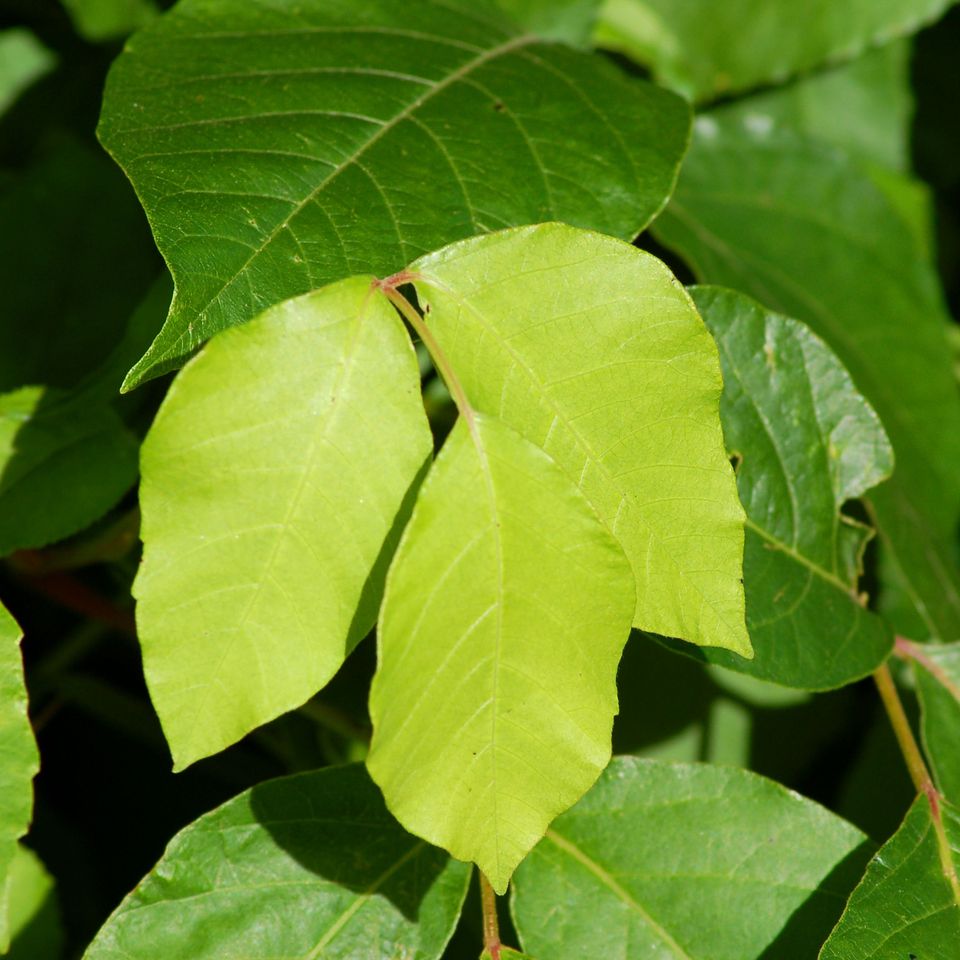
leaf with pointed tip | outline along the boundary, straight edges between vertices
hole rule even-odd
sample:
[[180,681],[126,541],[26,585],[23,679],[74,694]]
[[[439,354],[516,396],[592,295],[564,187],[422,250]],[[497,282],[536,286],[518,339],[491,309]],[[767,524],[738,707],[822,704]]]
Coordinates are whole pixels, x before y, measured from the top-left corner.
[[659,260],[619,240],[559,224],[543,224],[467,240],[419,260],[410,267],[429,324],[454,367],[472,406],[502,419],[549,454],[581,490],[624,547],[638,583],[635,626],[751,655],[744,622],[742,577],[743,513],[723,444],[718,405],[722,385],[716,347],[684,290]]
[[941,645],[926,644],[922,646],[910,643],[908,650],[913,660],[917,689],[922,711],[921,730],[924,744],[939,790],[954,804],[960,803],[960,643]]
[[882,421],[895,450],[897,466],[894,476],[869,494],[880,538],[932,636],[950,640],[960,635],[960,583],[952,534],[960,514],[960,401],[946,343],[946,315],[934,270],[912,227],[905,222],[888,189],[881,190],[861,166],[833,148],[778,130],[761,133],[708,115],[701,119],[675,198],[654,229],[659,240],[688,259],[700,280],[728,285],[755,297],[767,307],[804,321],[831,346]]
[[609,759],[612,721],[617,709],[616,671],[634,607],[633,578],[623,552],[574,485],[547,455],[502,423],[479,413],[456,424],[423,487],[389,573],[379,625],[379,661],[369,700],[374,732],[367,764],[393,813],[408,830],[479,866],[498,893],[504,893],[512,872],[555,817],[587,791]]
[[[176,378],[145,442],[142,457],[143,563],[134,586],[146,679],[178,769],[227,746],[257,726],[304,702],[329,681],[347,654],[375,622],[385,569],[407,514],[406,501],[431,450],[432,441],[420,400],[418,371],[411,344],[395,312],[366,278],[354,278],[272,308],[255,321],[220,335]],[[376,469],[370,469],[370,450],[377,451]]]
[[720,5],[712,0],[607,0],[602,9],[596,37],[601,44],[618,49],[650,67],[659,81],[698,101],[779,81],[827,62],[849,59],[878,44],[915,31],[942,14],[955,0],[845,0],[841,2],[799,3],[794,0],[728,0]]
[[869,842],[858,830],[824,808],[758,775],[734,768],[617,757],[582,801],[559,819],[516,873],[511,909],[523,948],[542,960],[576,957],[646,956],[674,960],[758,960],[762,957],[810,957],[828,932],[869,855]]
[[320,958],[327,960],[401,956],[413,960],[438,960],[453,931],[469,884],[470,868],[404,832],[384,807],[382,797],[359,764],[275,779],[257,785],[186,827],[172,840],[160,862],[112,914],[84,955],[85,960],[155,960],[158,956],[211,960],[261,957]]
[[960,886],[956,880],[960,866],[960,814],[946,803],[940,807],[940,816],[935,820],[926,796],[920,796],[914,802],[900,828],[877,853],[869,865],[863,879],[851,895],[843,915],[819,954],[819,960],[897,960],[914,956],[918,960],[955,960],[960,939]]
[[40,547],[78,532],[107,512],[135,482],[137,474],[138,442],[112,407],[82,395],[44,387],[26,387],[0,396],[0,557],[19,549]]
[[692,297],[719,347],[724,380],[721,414],[727,448],[738,458],[738,493],[747,513],[744,570],[748,627],[756,656],[750,662],[720,650],[685,648],[685,652],[776,683],[811,690],[829,689],[862,678],[884,661],[892,648],[893,636],[882,620],[862,607],[857,590],[862,554],[871,531],[842,514],[841,507],[891,475],[894,454],[877,415],[856,390],[848,374],[828,347],[799,322],[767,311],[749,297],[721,287],[692,287]]
[[0,605],[0,895],[0,953],[6,952],[10,939],[7,899],[5,892],[10,869],[17,850],[17,840],[27,832],[31,817],[33,802],[32,780],[39,769],[39,757],[27,713],[27,699],[20,652],[21,630],[7,611]]
[[390,0],[304,0],[294,6],[258,0],[185,0],[133,38],[110,71],[99,132],[102,141],[133,181],[177,284],[168,320],[154,344],[126,379],[127,389],[174,366],[217,330],[246,320],[273,303],[355,273],[392,274],[416,256],[462,237],[501,227],[556,218],[631,239],[661,209],[672,189],[689,131],[689,108],[676,96],[623,73],[605,58],[526,35],[487,0],[425,0],[409,5]]

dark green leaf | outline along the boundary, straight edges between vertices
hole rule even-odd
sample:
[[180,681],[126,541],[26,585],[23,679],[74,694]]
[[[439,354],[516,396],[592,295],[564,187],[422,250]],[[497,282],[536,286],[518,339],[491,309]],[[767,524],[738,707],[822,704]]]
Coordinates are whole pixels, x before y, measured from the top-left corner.
[[922,733],[924,745],[939,789],[955,806],[960,800],[960,642],[941,646],[929,644],[921,646],[911,644],[908,648],[914,662],[918,693],[922,709]]
[[433,444],[420,401],[418,372],[411,344],[393,308],[371,289],[370,278],[353,278],[275,307],[255,321],[219,335],[175,380],[143,446],[141,499],[145,558],[134,586],[147,683],[179,769],[230,744],[255,727],[303,703],[326,684],[376,619],[385,571],[407,515],[406,501]]
[[646,629],[750,655],[750,642],[744,625],[742,576],[743,514],[723,444],[717,403],[722,386],[715,346],[685,291],[660,261],[619,240],[557,224],[545,224],[463,241],[412,264],[417,291],[429,312],[428,320],[475,407],[505,421],[557,461],[622,544],[635,573],[637,600],[634,623]]
[[675,960],[743,960],[811,957],[834,923],[869,854],[868,841],[859,831],[827,810],[755,774],[731,768],[617,758],[579,804],[558,820],[516,874],[512,910],[523,947],[541,960],[562,960],[573,957],[654,957]]
[[688,108],[672,94],[626,76],[604,58],[524,35],[486,0],[423,0],[417,3],[306,0],[294,6],[257,0],[186,0],[134,38],[112,68],[99,135],[135,184],[177,285],[166,327],[126,381],[127,388],[176,365],[214,332],[249,318],[277,301],[356,273],[390,274],[417,256],[456,239],[505,226],[557,218],[630,239],[660,210],[669,194],[687,141]]
[[747,516],[744,568],[748,627],[756,656],[750,661],[710,648],[695,653],[713,662],[781,684],[806,689],[825,689],[848,683],[873,671],[891,651],[892,635],[881,619],[865,610],[856,591],[862,553],[871,531],[840,513],[843,505],[885,479],[893,469],[893,453],[878,417],[854,387],[846,371],[826,345],[799,322],[767,311],[745,295],[715,287],[698,287],[690,293],[718,344],[725,381],[721,409],[726,444],[738,461],[738,488]]
[[927,797],[921,796],[916,799],[899,830],[880,850],[871,862],[862,881],[852,894],[844,913],[819,955],[820,960],[899,960],[912,957],[916,960],[956,960],[960,934],[960,886],[957,881],[957,871],[960,866],[960,817],[954,808],[944,804],[935,820]]
[[40,547],[75,533],[105,514],[134,483],[137,475],[138,441],[111,407],[78,394],[38,387],[26,387],[0,396],[0,557],[19,549]]
[[17,840],[25,834],[31,820],[33,801],[32,780],[39,768],[39,757],[27,713],[27,695],[24,683],[20,649],[21,631],[7,611],[0,605],[0,952],[4,952],[10,943],[11,929],[7,884],[18,847]]
[[148,23],[158,12],[154,0],[61,0],[73,20],[77,32],[87,39],[93,41],[105,41],[123,37]]
[[834,149],[776,130],[765,134],[703,116],[674,201],[656,225],[659,238],[688,259],[701,279],[733,286],[756,297],[766,306],[805,321],[830,344],[851,374],[855,384],[880,415],[896,452],[896,474],[870,495],[884,544],[931,635],[946,638],[960,637],[960,590],[952,532],[960,514],[960,401],[946,346],[945,313],[934,272],[915,236],[889,198],[859,166]]
[[384,808],[381,796],[360,766],[347,766],[268,781],[244,793],[186,827],[171,842],[160,862],[112,915],[85,954],[86,960],[154,960],[158,957],[225,960],[258,957],[323,958],[327,960],[392,957],[429,960],[440,957],[457,921],[471,869],[404,832]]
[[882,42],[915,31],[948,8],[954,0],[836,0],[827,4],[798,3],[792,0],[660,0],[607,0],[602,10],[597,36],[600,43],[623,51],[651,68],[662,83],[699,100],[780,81],[826,62],[849,59]]
[[609,760],[612,721],[617,708],[616,671],[634,608],[633,576],[622,550],[572,482],[545,453],[498,420],[471,412],[454,427],[423,486],[389,574],[379,625],[379,662],[369,701],[374,730],[368,765],[391,810],[407,829],[449,850],[457,858],[475,861],[499,893],[503,893],[516,866],[537,842],[552,819],[582,796]]

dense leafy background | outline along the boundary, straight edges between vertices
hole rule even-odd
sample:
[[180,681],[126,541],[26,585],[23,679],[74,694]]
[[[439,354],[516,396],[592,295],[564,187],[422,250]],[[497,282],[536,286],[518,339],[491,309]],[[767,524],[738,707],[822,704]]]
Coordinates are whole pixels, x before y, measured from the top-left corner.
[[[330,942],[379,931],[418,956],[477,957],[481,940],[476,882],[448,947],[467,872],[398,830],[358,766],[307,772],[364,758],[371,733],[365,702],[376,662],[372,638],[360,641],[323,692],[177,776],[143,679],[130,590],[139,563],[136,452],[178,367],[209,334],[288,296],[359,271],[390,272],[478,229],[556,218],[611,233],[652,250],[684,281],[720,285],[691,291],[721,348],[724,434],[750,521],[770,533],[791,490],[810,501],[816,528],[781,529],[796,554],[768,548],[748,529],[745,589],[755,660],[694,649],[634,632],[620,662],[614,752],[626,754],[522,865],[504,938],[543,960],[612,910],[611,935],[649,935],[642,910],[692,956],[744,956],[722,933],[696,945],[673,914],[685,888],[648,833],[626,849],[620,810],[632,803],[650,817],[656,787],[686,794],[704,818],[728,811],[718,828],[740,854],[696,901],[708,920],[729,891],[781,877],[780,864],[804,874],[774,904],[745,910],[754,956],[770,959],[797,945],[811,957],[854,890],[824,960],[886,957],[885,949],[949,960],[958,931],[957,854],[960,598],[957,557],[960,338],[947,310],[960,307],[960,125],[955,108],[960,17],[941,3],[728,4],[708,23],[699,0],[508,0],[479,4],[325,3],[323,17],[301,13],[296,30],[346,23],[364,8],[377,43],[341,45],[322,61],[293,37],[250,37],[281,25],[285,3],[188,0],[169,18],[151,0],[0,0],[0,245],[5,301],[0,320],[0,596],[21,623],[29,708],[42,762],[26,844],[28,790],[2,790],[8,883],[0,900],[15,960],[78,957],[118,905],[92,956],[151,955],[172,929],[165,912],[184,892],[208,894],[212,912],[273,930],[303,954],[321,944],[329,918],[353,911]],[[894,672],[944,798],[940,821],[913,795],[885,717],[864,674],[888,651],[894,631],[909,638]],[[365,824],[349,848],[322,849],[286,823],[304,813],[303,785],[338,818]],[[357,897],[408,849],[420,884],[441,876],[419,915],[404,895]],[[437,448],[454,420],[450,400],[421,349],[420,372]],[[700,867],[724,851],[694,842],[668,804],[656,814],[673,852]],[[283,890],[291,912],[274,913],[256,889],[244,901],[224,864]],[[94,138],[108,68],[130,31],[146,24],[110,78],[102,138],[133,181],[128,183]],[[293,95],[302,109],[361,113],[368,119],[306,117],[300,140],[273,113]],[[197,912],[190,955],[219,957],[221,924]],[[773,864],[755,844],[757,822],[795,839],[790,857]],[[536,904],[576,888],[589,917]],[[32,757],[24,739],[0,777],[29,778]],[[359,233],[343,236],[354,198],[372,212]],[[667,88],[694,98],[698,115],[692,148],[683,160],[691,114]],[[3,683],[20,683],[12,626]],[[295,897],[296,884],[327,899],[313,915]],[[212,36],[229,6],[242,36]],[[755,475],[781,437],[787,462]],[[879,528],[855,571],[866,523]],[[847,418],[869,442],[844,443]],[[770,355],[798,358],[779,375]],[[891,460],[871,409],[880,417],[895,455]],[[227,146],[243,155],[184,154]],[[297,655],[283,667],[294,680],[303,666]],[[341,70],[385,70],[345,81]],[[755,773],[800,792],[802,801]]]

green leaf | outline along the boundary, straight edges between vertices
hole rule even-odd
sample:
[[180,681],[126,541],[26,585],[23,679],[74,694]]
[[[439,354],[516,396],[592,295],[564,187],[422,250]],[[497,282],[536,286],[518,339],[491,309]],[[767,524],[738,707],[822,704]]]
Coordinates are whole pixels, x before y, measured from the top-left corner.
[[721,107],[714,114],[729,122],[735,117],[759,132],[775,126],[787,127],[807,136],[837,145],[857,157],[900,171],[908,171],[910,164],[910,124],[913,112],[913,98],[910,85],[911,43],[903,39],[870,51],[852,62],[796,79],[788,85],[764,90]]
[[884,191],[854,162],[832,148],[778,130],[762,134],[706,116],[699,121],[697,135],[671,208],[657,221],[657,238],[689,260],[701,280],[733,286],[759,299],[766,307],[801,319],[828,342],[882,420],[896,453],[896,474],[870,495],[884,549],[888,550],[932,636],[950,639],[960,636],[960,586],[952,534],[960,512],[960,402],[945,340],[946,317],[935,274],[914,234]]
[[937,784],[941,792],[954,804],[960,802],[960,642],[941,646],[909,644],[908,650],[914,665],[917,690],[922,710],[921,730],[926,753],[930,761]]
[[12,864],[16,856],[17,840],[26,833],[31,819],[33,802],[32,779],[39,769],[39,757],[27,713],[27,695],[24,685],[20,648],[21,631],[11,616],[0,605],[0,952],[4,952],[10,944],[11,926],[6,891]]
[[18,97],[25,90],[39,78],[51,70],[56,61],[54,54],[45,47],[30,30],[22,28],[0,31],[0,113],[4,112]]
[[651,67],[657,80],[697,101],[780,81],[824,63],[849,59],[878,44],[915,31],[947,9],[954,0],[845,0],[812,6],[792,0],[729,0],[721,5],[710,0],[607,0],[601,11],[596,40],[603,45],[617,49]]
[[40,387],[26,387],[0,396],[0,557],[19,549],[40,547],[75,533],[106,513],[134,483],[137,475],[138,441],[111,407],[68,392]]
[[[499,951],[499,956],[500,960],[535,960],[527,954],[522,953],[507,947],[501,947]],[[491,953],[485,949],[481,956],[480,960],[491,960]]]
[[109,918],[85,954],[85,960],[155,960],[160,956],[210,960],[237,960],[242,957],[288,957],[351,960],[363,957],[401,957],[419,960],[439,958],[455,926],[468,885],[470,869],[404,832],[384,808],[382,798],[360,765],[332,768],[264,782],[195,821],[174,837],[160,862]]
[[745,295],[715,287],[692,288],[692,297],[719,347],[724,380],[721,414],[727,446],[740,462],[737,475],[740,498],[747,512],[744,566],[747,624],[756,655],[750,662],[719,650],[694,651],[698,657],[787,686],[819,690],[843,685],[866,675],[884,661],[893,646],[888,626],[862,606],[857,589],[862,554],[871,531],[840,512],[843,505],[891,475],[894,454],[878,417],[855,388],[847,372],[826,345],[798,321],[769,312]]
[[126,380],[127,389],[174,366],[216,331],[245,320],[278,301],[349,275],[370,272],[386,276],[427,251],[476,232],[556,218],[631,239],[660,210],[672,189],[689,130],[689,110],[676,96],[624,74],[604,58],[527,36],[484,0],[424,0],[415,4],[306,0],[294,6],[257,0],[186,0],[134,38],[110,71],[99,134],[137,189],[176,281],[176,295],[165,327]]
[[716,348],[685,291],[659,260],[620,241],[558,224],[546,224],[464,241],[412,264],[418,293],[430,311],[427,320],[457,373],[473,406],[503,420],[550,455],[581,490],[624,547],[637,581],[636,626],[751,655],[744,623],[742,576],[743,513],[724,449],[718,411],[721,383]]
[[634,607],[632,575],[620,548],[574,485],[545,454],[498,420],[472,413],[456,425],[425,482],[389,574],[379,627],[379,662],[369,701],[374,730],[368,766],[393,812],[408,830],[448,849],[456,858],[475,861],[498,893],[503,893],[514,869],[543,834],[549,822],[587,791],[609,759],[612,721],[617,709],[616,671]]
[[86,39],[93,41],[106,41],[122,37],[147,24],[158,13],[154,0],[61,0],[74,23],[77,32]]
[[496,4],[520,25],[543,38],[565,42],[582,47],[589,43],[602,0],[495,0]]
[[914,956],[918,960],[954,960],[960,940],[960,886],[957,882],[957,871],[960,866],[960,816],[954,808],[944,804],[939,818],[934,819],[927,797],[921,796],[916,799],[899,830],[880,850],[869,865],[862,881],[852,894],[844,913],[819,955],[820,960],[897,960]]
[[420,400],[418,370],[411,345],[392,307],[371,289],[370,278],[353,278],[269,310],[256,321],[218,336],[175,380],[144,444],[142,459],[143,563],[134,587],[147,682],[178,769],[233,742],[255,727],[304,702],[329,681],[345,657],[375,622],[385,571],[407,513],[406,501],[433,446]]
[[64,937],[54,881],[39,859],[28,847],[18,844],[7,878],[6,897],[11,939],[9,952],[3,954],[5,960],[59,960],[63,957]]
[[576,957],[659,957],[680,960],[750,960],[772,957],[810,957],[828,932],[869,855],[869,843],[859,831],[825,809],[769,780],[739,769],[617,757],[581,803],[559,819],[517,872],[511,909],[523,948],[542,960]]

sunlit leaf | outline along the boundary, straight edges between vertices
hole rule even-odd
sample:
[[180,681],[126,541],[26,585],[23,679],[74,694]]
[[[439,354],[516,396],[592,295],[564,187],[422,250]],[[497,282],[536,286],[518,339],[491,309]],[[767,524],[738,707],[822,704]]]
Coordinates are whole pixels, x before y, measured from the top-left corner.
[[744,626],[742,574],[743,514],[723,445],[718,409],[721,380],[715,345],[684,290],[659,260],[620,241],[558,224],[546,224],[464,241],[414,263],[411,269],[429,323],[476,408],[502,419],[552,456],[622,543],[638,582],[635,626],[750,655],[750,642]]
[[516,866],[540,838],[550,821],[586,792],[609,759],[612,720],[617,709],[616,670],[634,606],[633,579],[621,549],[571,481],[543,452],[494,418],[473,414],[456,425],[425,482],[389,574],[379,628],[379,663],[369,699],[374,731],[368,766],[394,814],[407,829],[443,847],[460,859],[475,861],[502,894]]
[[143,446],[142,471],[144,562],[134,587],[147,682],[178,768],[228,745],[256,726],[304,702],[332,677],[349,651],[375,622],[385,570],[406,516],[405,502],[433,446],[419,398],[419,377],[411,345],[393,309],[371,287],[370,278],[355,278],[278,306],[255,321],[217,337],[175,380]]

